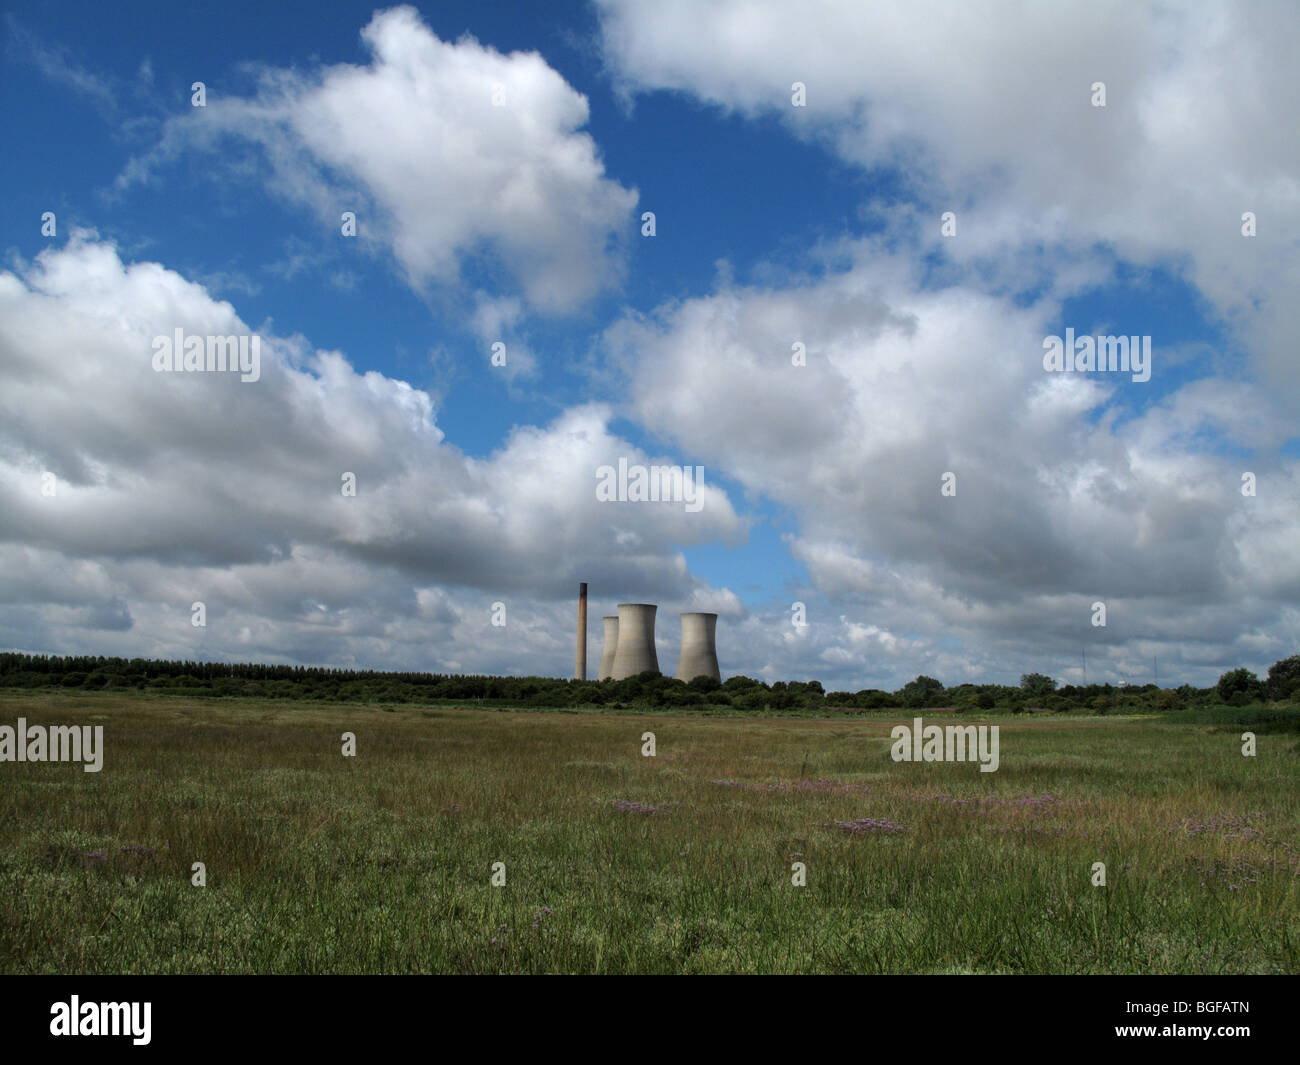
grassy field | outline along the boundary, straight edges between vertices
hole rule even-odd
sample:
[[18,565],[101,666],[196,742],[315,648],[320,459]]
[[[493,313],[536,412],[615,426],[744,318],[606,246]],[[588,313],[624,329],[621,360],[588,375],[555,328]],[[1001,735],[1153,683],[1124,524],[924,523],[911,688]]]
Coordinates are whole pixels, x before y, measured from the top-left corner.
[[[0,763],[0,972],[386,972],[1267,973],[1300,972],[1300,758],[1295,731],[1261,727],[1257,757],[1242,757],[1239,727],[1208,713],[1188,725],[1135,717],[970,717],[1001,726],[1001,769],[982,775],[975,764],[891,762],[889,728],[912,717],[869,713],[835,720],[468,710],[45,693],[0,694],[0,723],[104,725],[104,770],[94,775],[74,764]],[[357,756],[341,756],[342,732],[357,734]],[[207,886],[191,886],[192,863],[206,863]],[[655,732],[657,756],[642,757],[642,732]],[[1092,886],[1092,863],[1105,862],[1107,886]],[[792,862],[805,863],[807,886],[792,886]],[[505,862],[506,885],[491,886],[494,862]]]

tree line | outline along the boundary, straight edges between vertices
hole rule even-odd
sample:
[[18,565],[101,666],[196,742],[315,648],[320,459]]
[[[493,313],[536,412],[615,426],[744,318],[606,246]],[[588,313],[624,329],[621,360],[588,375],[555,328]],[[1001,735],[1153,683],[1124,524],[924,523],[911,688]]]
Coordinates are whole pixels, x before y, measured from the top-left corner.
[[[728,704],[721,684],[701,677],[689,685],[652,673],[618,682],[582,682],[535,676],[518,677],[367,670],[262,664],[116,658],[101,656],[51,656],[0,652],[0,688],[40,688],[170,690],[197,695],[238,695],[371,702],[433,702],[441,700],[477,700],[535,706],[603,705],[608,703],[699,704],[707,694],[710,702]],[[748,679],[733,677],[732,689]]]
[[620,681],[578,681],[553,678],[399,672],[263,664],[0,653],[0,688],[167,691],[189,695],[313,699],[350,702],[425,703],[452,700],[539,707],[600,706],[728,706],[749,711],[919,709],[1118,712],[1140,710],[1169,711],[1215,705],[1245,706],[1268,702],[1300,702],[1300,654],[1277,661],[1263,680],[1245,667],[1225,672],[1213,688],[1095,684],[1058,686],[1054,678],[1038,673],[1024,674],[1018,686],[964,683],[950,687],[923,674],[896,690],[825,691],[819,681],[767,682],[737,675],[722,683],[702,676],[688,683],[650,672]]

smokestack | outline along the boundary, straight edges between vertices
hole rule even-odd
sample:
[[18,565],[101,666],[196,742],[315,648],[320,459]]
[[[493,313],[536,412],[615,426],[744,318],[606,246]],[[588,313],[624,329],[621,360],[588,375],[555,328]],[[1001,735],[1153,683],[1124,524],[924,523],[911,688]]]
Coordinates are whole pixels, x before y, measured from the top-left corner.
[[657,604],[618,604],[618,641],[612,669],[613,680],[622,680],[648,670],[658,673],[659,669],[655,645],[654,629]]
[[720,672],[716,652],[716,613],[689,612],[680,614],[682,627],[681,650],[676,675],[676,679],[688,682],[698,676],[708,676],[720,682]]
[[587,637],[587,583],[581,582],[578,603],[578,623],[575,671],[574,680],[586,681]]
[[613,667],[617,649],[619,626],[619,620],[617,616],[603,616],[604,634],[603,649],[599,669],[598,680],[613,679]]

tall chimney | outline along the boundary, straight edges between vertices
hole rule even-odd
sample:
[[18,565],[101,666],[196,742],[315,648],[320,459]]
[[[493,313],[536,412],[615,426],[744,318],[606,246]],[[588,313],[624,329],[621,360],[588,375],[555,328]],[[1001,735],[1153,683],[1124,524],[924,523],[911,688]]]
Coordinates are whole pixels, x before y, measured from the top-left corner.
[[676,675],[677,679],[688,682],[698,676],[705,675],[721,681],[716,652],[717,613],[687,612],[681,614],[682,636],[680,656]]
[[659,672],[654,633],[657,606],[653,604],[618,604],[618,638],[612,673],[613,680],[622,680],[646,671]]
[[586,681],[587,635],[587,583],[581,582],[578,603],[578,623],[575,671],[574,679]]

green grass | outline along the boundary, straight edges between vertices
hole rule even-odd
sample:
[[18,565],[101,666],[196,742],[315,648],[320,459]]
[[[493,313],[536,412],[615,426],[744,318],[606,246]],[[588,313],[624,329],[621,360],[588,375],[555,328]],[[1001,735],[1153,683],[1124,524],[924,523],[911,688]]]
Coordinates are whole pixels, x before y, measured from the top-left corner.
[[1219,706],[1189,709],[1170,713],[1163,719],[1172,724],[1204,724],[1220,726],[1221,731],[1241,733],[1248,730],[1260,734],[1274,734],[1283,733],[1300,734],[1300,707],[1274,706],[1259,706],[1237,707]]
[[[64,764],[0,763],[0,970],[7,972],[982,972],[1300,972],[1300,760],[1294,735],[1260,733],[1257,757],[1242,758],[1237,715],[1195,721],[1115,716],[990,716],[1001,728],[1001,770],[981,775],[974,764],[892,763],[889,728],[914,716],[865,714],[831,720],[365,707],[299,702],[10,692],[0,696],[0,724],[104,724],[106,752],[101,774]],[[853,836],[833,822],[886,817],[907,832]],[[357,733],[358,757],[340,756],[342,732]],[[658,757],[640,756],[643,731],[657,734]],[[807,864],[807,887],[791,886],[791,861]],[[617,810],[620,799],[657,807],[655,815]],[[207,887],[190,885],[194,861],[207,863]],[[1091,886],[1091,866],[1106,863],[1107,887]],[[491,887],[492,863],[506,863],[506,886]]]

